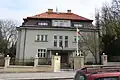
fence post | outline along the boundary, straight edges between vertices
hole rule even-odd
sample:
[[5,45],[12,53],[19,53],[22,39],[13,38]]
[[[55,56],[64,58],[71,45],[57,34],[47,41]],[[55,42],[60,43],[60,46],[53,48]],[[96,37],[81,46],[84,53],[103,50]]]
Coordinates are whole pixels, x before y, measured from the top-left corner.
[[4,67],[7,68],[10,64],[10,58],[8,54],[6,58],[5,56],[5,63]]
[[36,55],[34,59],[34,67],[37,67],[38,65],[38,56]]
[[53,71],[55,72],[59,72],[60,70],[60,62],[61,58],[58,54],[57,52],[55,56],[54,54],[52,57],[52,63]]
[[101,61],[103,65],[107,65],[107,54],[106,56],[104,52],[103,55],[101,57]]
[[74,69],[79,69],[83,67],[84,67],[84,56],[80,56],[82,55],[78,56],[74,56]]

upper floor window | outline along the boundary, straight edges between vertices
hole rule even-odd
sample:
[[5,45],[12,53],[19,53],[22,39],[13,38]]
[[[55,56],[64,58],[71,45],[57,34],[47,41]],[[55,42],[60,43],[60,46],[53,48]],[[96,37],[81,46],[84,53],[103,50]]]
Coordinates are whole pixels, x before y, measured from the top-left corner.
[[68,47],[68,36],[65,36],[65,47]]
[[83,25],[76,23],[75,22],[74,27],[82,27]]
[[47,39],[48,35],[37,35],[36,37],[36,41],[49,41]]
[[36,40],[39,41],[40,40],[40,36],[39,33],[36,37]]
[[74,42],[77,42],[76,36],[74,36]]
[[48,23],[46,22],[38,22],[38,25],[41,26],[48,26]]
[[57,26],[66,27],[70,27],[71,25],[71,21],[69,20],[52,20],[52,26]]
[[78,39],[75,35],[74,38],[73,42],[77,42],[77,38],[78,40],[78,42],[81,38],[82,37],[78,36]]
[[54,36],[54,47],[57,47],[57,36]]
[[59,47],[63,48],[63,36],[59,36]]

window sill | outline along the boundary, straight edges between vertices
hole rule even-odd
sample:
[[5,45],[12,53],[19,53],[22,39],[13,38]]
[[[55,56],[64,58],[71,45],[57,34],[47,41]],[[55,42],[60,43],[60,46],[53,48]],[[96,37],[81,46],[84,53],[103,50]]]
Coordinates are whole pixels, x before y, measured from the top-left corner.
[[69,47],[65,47],[63,48],[67,48]]
[[58,48],[62,49],[67,48],[69,47],[62,47],[64,48],[60,47],[55,46],[57,47],[53,46],[54,48]]
[[47,41],[41,41],[35,40],[35,42],[49,42]]
[[78,43],[76,42],[71,42],[74,43]]
[[45,57],[37,57],[40,58],[47,58]]

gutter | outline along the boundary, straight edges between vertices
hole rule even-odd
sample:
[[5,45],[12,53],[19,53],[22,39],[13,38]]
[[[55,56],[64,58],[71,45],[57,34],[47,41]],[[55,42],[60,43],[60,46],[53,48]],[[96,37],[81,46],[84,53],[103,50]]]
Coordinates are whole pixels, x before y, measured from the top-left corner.
[[[64,27],[55,27],[49,28],[51,27],[41,27],[31,26],[27,25],[29,26],[21,26],[16,29],[24,29],[37,30],[54,30],[57,31],[55,30],[62,31],[76,31],[76,28]],[[95,32],[93,31],[97,32],[100,31],[98,29],[94,28],[79,28],[80,31],[91,32]]]

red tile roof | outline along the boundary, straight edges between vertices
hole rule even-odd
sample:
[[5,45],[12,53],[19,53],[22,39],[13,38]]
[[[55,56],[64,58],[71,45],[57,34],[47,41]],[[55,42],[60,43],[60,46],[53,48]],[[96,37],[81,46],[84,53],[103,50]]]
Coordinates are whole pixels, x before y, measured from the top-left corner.
[[90,21],[88,20],[93,21],[89,19],[88,19],[73,13],[68,13],[54,12],[47,12],[39,14],[29,17],[26,18],[31,18],[44,19],[61,19],[74,20],[85,20]]

